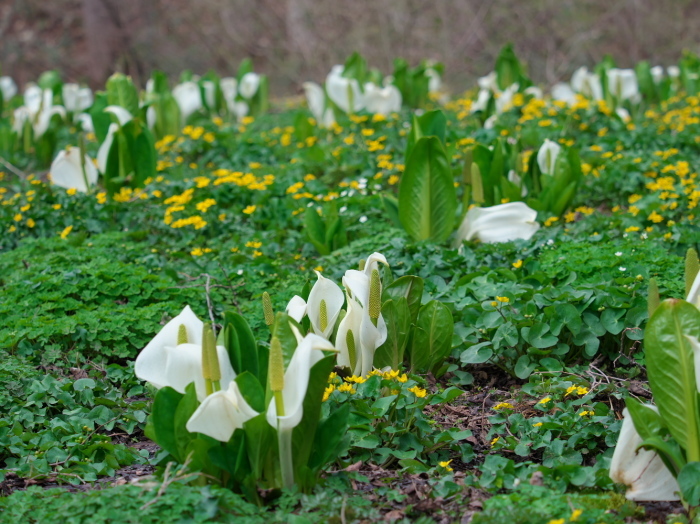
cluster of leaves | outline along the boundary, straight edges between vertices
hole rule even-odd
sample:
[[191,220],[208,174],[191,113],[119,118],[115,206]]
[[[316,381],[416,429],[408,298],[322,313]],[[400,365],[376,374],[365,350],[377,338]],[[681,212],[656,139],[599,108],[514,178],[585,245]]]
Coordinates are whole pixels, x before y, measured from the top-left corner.
[[148,407],[144,396],[144,387],[134,379],[131,370],[112,364],[106,369],[78,379],[41,374],[21,359],[3,353],[0,368],[1,411],[0,424],[0,478],[11,472],[25,478],[55,478],[75,484],[96,480],[98,476],[113,475],[118,468],[135,463],[146,463],[148,452],[135,449],[113,439],[111,433],[135,436],[143,429]]

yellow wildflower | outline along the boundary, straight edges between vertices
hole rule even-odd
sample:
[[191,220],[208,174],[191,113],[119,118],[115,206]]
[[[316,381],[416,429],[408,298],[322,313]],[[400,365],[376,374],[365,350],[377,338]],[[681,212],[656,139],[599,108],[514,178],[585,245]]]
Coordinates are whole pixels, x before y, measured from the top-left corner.
[[70,233],[72,231],[73,227],[72,225],[68,225],[60,234],[60,238],[65,240]]
[[418,386],[415,386],[407,390],[413,393],[414,393],[417,398],[424,398],[427,394],[427,390],[423,389]]

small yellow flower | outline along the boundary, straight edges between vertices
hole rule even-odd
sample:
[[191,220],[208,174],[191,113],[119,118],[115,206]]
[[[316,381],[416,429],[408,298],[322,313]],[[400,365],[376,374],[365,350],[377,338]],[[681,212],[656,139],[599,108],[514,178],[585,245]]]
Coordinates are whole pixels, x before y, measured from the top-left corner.
[[323,270],[323,266],[319,265],[314,268],[314,271],[322,272]]
[[451,460],[447,461],[441,461],[437,464],[441,467],[446,469],[447,472],[452,471],[454,470],[450,467],[450,463],[453,461]]
[[356,389],[350,384],[341,384],[337,389],[338,391],[347,393],[352,394],[356,393]]
[[254,205],[250,205],[243,209],[243,213],[249,215],[253,213],[256,209],[256,206]]
[[27,219],[26,224],[29,228],[34,228],[35,226],[35,222],[32,218],[28,218],[30,219]]
[[335,390],[335,386],[332,384],[330,384],[330,385],[326,387],[322,400],[323,401],[325,402],[329,397],[331,393]]
[[57,204],[59,203],[52,205],[52,207],[54,210],[58,210],[62,208],[61,204]]
[[542,422],[538,422],[531,425],[534,427],[539,427],[543,425],[543,423]]
[[567,396],[574,393],[581,396],[586,394],[590,391],[587,388],[573,385],[575,386],[570,386],[566,391],[566,396]]
[[590,416],[594,415],[594,412],[590,411],[582,411],[583,412],[579,413],[579,416],[583,417],[586,416]]
[[365,382],[367,380],[363,377],[359,376],[352,375],[354,376],[346,377],[344,380],[347,382],[360,384]]
[[572,513],[572,514],[569,520],[572,522],[576,522],[581,515],[582,515],[583,511],[582,509],[575,509]]
[[407,390],[413,393],[414,393],[417,398],[424,398],[427,394],[427,390],[423,389],[418,386],[415,386]]
[[523,263],[524,262],[520,259],[518,260],[512,264],[514,268],[518,269],[522,267]]
[[19,213],[18,213],[14,215],[13,219],[15,222],[19,222],[23,219],[23,215]]
[[67,237],[71,232],[73,228],[73,226],[72,225],[68,225],[60,234],[60,238],[65,240]]
[[496,296],[496,300],[501,303],[509,303],[510,301],[510,299],[508,297]]
[[493,409],[497,411],[503,409],[514,409],[513,405],[507,402],[501,402],[494,406]]
[[550,520],[547,524],[565,524],[565,519],[563,518],[559,519],[554,519]]
[[552,400],[551,397],[546,397],[542,399],[536,404],[545,404],[551,401]]
[[256,241],[250,241],[246,243],[245,246],[248,247],[256,249],[260,248],[262,246],[262,242]]
[[75,195],[77,193],[77,189],[75,188],[71,188],[67,189],[66,193],[71,196]]
[[496,437],[491,441],[490,446],[493,447],[500,439],[500,437]]
[[559,217],[554,216],[546,219],[544,223],[545,227],[549,227],[550,226],[559,220]]

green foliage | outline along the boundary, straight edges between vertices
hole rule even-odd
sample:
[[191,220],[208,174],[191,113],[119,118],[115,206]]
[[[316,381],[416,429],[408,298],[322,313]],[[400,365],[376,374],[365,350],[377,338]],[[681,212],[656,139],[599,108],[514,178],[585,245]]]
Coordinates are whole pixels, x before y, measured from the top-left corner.
[[402,179],[399,191],[399,219],[406,230],[415,240],[429,240],[435,242],[441,242],[447,239],[454,229],[456,201],[452,175],[445,149],[437,136],[419,138],[407,159],[406,170]]
[[511,522],[515,524],[537,524],[560,520],[564,522],[578,522],[588,524],[611,523],[622,523],[627,518],[638,518],[640,512],[633,503],[625,500],[623,496],[615,493],[605,494],[562,494],[548,488],[523,484],[514,492],[493,497],[485,502],[483,512],[475,514],[472,523],[477,524],[485,524],[493,522]]
[[[183,303],[196,302],[196,294],[190,290],[177,288],[177,283],[167,276],[152,274],[145,267],[129,262],[140,247],[121,235],[112,235],[101,240],[100,249],[86,244],[73,245],[59,238],[34,242],[0,256],[0,264],[5,290],[0,312],[5,321],[0,329],[0,345],[37,362],[52,362],[63,357],[64,349],[74,349],[69,358],[79,361],[87,359],[102,360],[135,356],[138,350],[145,346],[165,314],[173,315],[181,310]],[[119,255],[115,256],[114,244],[119,246]]]
[[337,206],[332,203],[323,208],[323,212],[321,216],[315,207],[307,208],[305,212],[305,219],[304,221],[306,233],[310,241],[321,255],[327,255],[331,252],[346,246],[348,242],[347,233],[342,219],[338,213]]

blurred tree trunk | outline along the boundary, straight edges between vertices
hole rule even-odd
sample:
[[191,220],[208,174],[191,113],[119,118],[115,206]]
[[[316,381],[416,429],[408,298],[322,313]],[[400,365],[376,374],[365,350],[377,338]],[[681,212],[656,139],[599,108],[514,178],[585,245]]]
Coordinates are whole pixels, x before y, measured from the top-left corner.
[[88,60],[89,68],[88,75],[91,81],[96,84],[102,84],[112,71],[116,58],[119,44],[118,31],[111,11],[106,0],[82,0],[83,19],[84,29],[88,53]]

